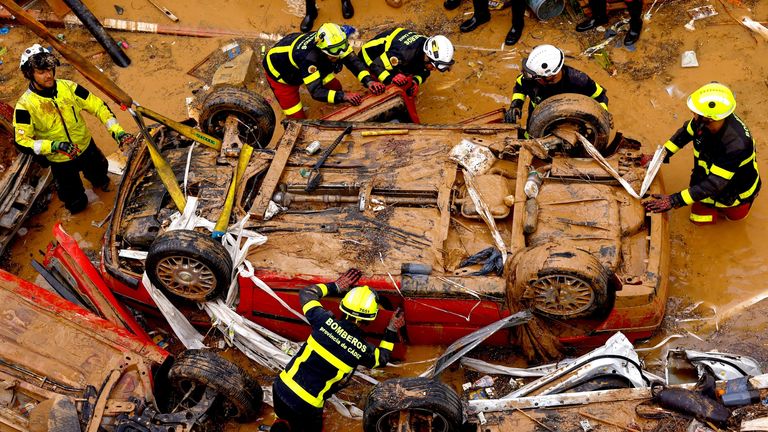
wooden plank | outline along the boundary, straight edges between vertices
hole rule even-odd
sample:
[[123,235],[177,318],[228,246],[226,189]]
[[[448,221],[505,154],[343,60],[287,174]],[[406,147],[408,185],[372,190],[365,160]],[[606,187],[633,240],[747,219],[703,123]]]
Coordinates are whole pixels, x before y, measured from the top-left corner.
[[302,125],[296,122],[291,122],[280,141],[276,152],[269,169],[265,176],[259,191],[249,212],[253,216],[259,220],[263,220],[269,203],[276,189],[290,155],[297,142]]
[[67,14],[71,12],[71,10],[67,4],[62,0],[46,0],[46,2],[51,8],[54,14],[60,18],[64,18]]
[[449,160],[444,163],[443,173],[442,177],[443,181],[439,188],[437,202],[437,207],[440,212],[440,219],[438,223],[436,240],[432,247],[434,256],[440,267],[444,267],[444,261],[442,251],[444,243],[448,236],[450,226],[451,210],[450,202],[452,195],[452,188],[456,178],[458,170],[456,163]]
[[512,256],[525,247],[525,237],[523,232],[524,218],[524,210],[526,199],[524,188],[528,173],[528,165],[530,165],[533,159],[531,152],[522,146],[519,151],[516,179],[515,200],[513,208],[513,222],[509,252]]

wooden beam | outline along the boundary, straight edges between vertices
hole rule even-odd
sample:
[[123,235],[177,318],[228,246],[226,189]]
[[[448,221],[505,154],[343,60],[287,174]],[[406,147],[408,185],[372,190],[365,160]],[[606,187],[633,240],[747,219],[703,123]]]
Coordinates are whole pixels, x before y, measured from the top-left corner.
[[67,4],[62,0],[46,0],[46,2],[51,8],[54,14],[60,18],[64,18],[67,14],[71,12],[71,10]]
[[284,134],[279,143],[273,159],[260,187],[259,191],[249,212],[254,217],[259,220],[263,220],[269,203],[281,178],[289,157],[295,146],[299,136],[302,127],[302,123],[290,122]]

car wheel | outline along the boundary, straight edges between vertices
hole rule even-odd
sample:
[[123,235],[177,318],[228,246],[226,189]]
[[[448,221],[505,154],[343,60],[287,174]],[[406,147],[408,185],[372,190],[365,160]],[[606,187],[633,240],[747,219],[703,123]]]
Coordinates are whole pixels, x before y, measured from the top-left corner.
[[[363,417],[363,427],[365,432],[384,432],[406,430],[417,432],[436,431],[451,432],[460,430],[463,418],[462,406],[458,394],[450,387],[433,379],[420,377],[414,378],[395,378],[380,383],[369,393]],[[410,429],[401,429],[406,426]]]
[[234,115],[239,119],[238,136],[243,144],[249,144],[255,148],[264,148],[271,140],[276,123],[274,111],[266,100],[259,95],[244,89],[232,87],[222,87],[213,91],[203,102],[200,118],[200,126],[203,131],[218,138],[223,138],[225,121],[229,115]]
[[532,301],[532,307],[537,314],[561,320],[587,317],[605,309],[608,305],[610,273],[603,264],[589,252],[580,249],[548,244],[533,248],[523,257],[519,266],[526,267],[521,271],[528,274],[523,280],[527,284],[524,298]]
[[255,419],[259,412],[263,399],[263,392],[258,382],[239,367],[211,351],[192,349],[184,352],[178,357],[168,372],[168,379],[178,398],[177,405],[186,408],[196,405],[207,389],[213,390],[218,394],[216,403],[225,417],[234,419],[241,422],[247,422]]
[[[612,127],[612,121],[611,114],[600,106],[594,99],[580,94],[567,93],[553,96],[544,100],[534,110],[528,125],[528,133],[534,137],[542,137],[553,134],[559,129],[576,130],[593,144],[597,150],[603,153],[609,146]],[[585,152],[580,144],[570,149],[569,153],[575,156],[582,156]]]
[[174,295],[193,301],[205,301],[213,298],[230,285],[233,264],[230,255],[221,243],[216,241],[209,236],[192,230],[172,230],[159,235],[150,246],[146,260],[145,269],[150,280],[156,287]]

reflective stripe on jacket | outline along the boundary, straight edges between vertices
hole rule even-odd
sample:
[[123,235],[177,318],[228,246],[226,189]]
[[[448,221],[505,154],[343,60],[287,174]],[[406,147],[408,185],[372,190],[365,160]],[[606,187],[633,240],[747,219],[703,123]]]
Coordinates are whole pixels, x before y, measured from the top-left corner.
[[337,294],[338,290],[334,283],[316,285],[302,290],[300,295],[303,311],[311,326],[311,334],[306,342],[279,375],[279,384],[283,385],[302,401],[316,408],[322,408],[325,400],[338,390],[338,383],[350,375],[359,364],[371,368],[384,366],[389,359],[397,333],[388,330],[378,347],[366,341],[362,330],[353,322],[337,318],[329,311],[321,306],[319,298],[330,293]]
[[315,37],[316,32],[302,34],[298,33],[289,34],[275,44],[267,53],[262,63],[266,72],[271,78],[280,83],[297,86],[305,84],[313,99],[330,103],[340,103],[344,101],[344,92],[324,88],[323,85],[333,80],[335,76],[345,66],[352,72],[363,85],[367,85],[372,79],[361,60],[353,54],[351,47],[346,52],[342,53],[337,62],[333,61],[316,46]]
[[693,141],[694,164],[689,188],[679,192],[681,198],[688,205],[697,202],[723,208],[736,206],[754,200],[761,186],[756,155],[756,145],[753,137],[744,123],[737,115],[733,114],[726,118],[722,128],[715,134],[693,120],[686,122],[665,144],[665,149],[673,155],[688,143]]
[[91,142],[91,135],[81,114],[83,110],[97,117],[114,137],[124,131],[107,105],[98,97],[80,85],[68,80],[57,79],[55,90],[49,98],[29,88],[17,101],[14,114],[15,141],[20,146],[31,150],[34,154],[43,155],[51,162],[65,162],[71,160],[67,155],[51,151],[51,141],[69,141],[76,145],[82,153]]
[[361,58],[374,75],[383,83],[389,84],[393,76],[399,73],[410,75],[420,84],[424,82],[430,73],[426,68],[423,49],[427,37],[410,30],[402,28],[394,28],[381,33],[362,46],[360,53]]

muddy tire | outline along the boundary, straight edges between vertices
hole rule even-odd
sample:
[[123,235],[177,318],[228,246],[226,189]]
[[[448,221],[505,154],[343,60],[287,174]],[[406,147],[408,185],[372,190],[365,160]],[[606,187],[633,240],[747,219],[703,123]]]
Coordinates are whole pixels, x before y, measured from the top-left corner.
[[[418,377],[414,378],[395,378],[380,383],[369,393],[363,417],[363,427],[365,432],[387,432],[396,430],[402,411],[408,411],[411,431],[434,431],[451,432],[460,430],[463,419],[462,405],[458,394],[450,387],[433,379]],[[427,428],[425,424],[430,424],[432,428]]]
[[[528,133],[534,137],[542,137],[553,134],[560,127],[571,129],[574,127],[594,145],[604,155],[610,144],[612,125],[611,114],[600,106],[594,99],[583,95],[571,93],[556,95],[546,99],[535,108],[528,123]],[[586,154],[581,145],[577,145],[571,149],[565,149],[567,153],[576,156],[581,156]]]
[[196,301],[205,301],[215,297],[229,287],[233,266],[230,255],[221,243],[204,234],[190,230],[173,230],[159,235],[150,246],[146,260],[145,269],[150,280],[157,288],[181,298]]
[[195,404],[208,387],[218,393],[213,409],[227,417],[242,422],[252,421],[258,415],[263,399],[263,392],[258,382],[239,367],[211,351],[192,349],[182,353],[171,367],[168,373],[168,380],[179,398],[185,397],[189,399],[189,404]]
[[256,148],[263,148],[268,145],[272,137],[276,123],[274,111],[269,104],[262,96],[244,89],[232,87],[222,87],[213,91],[203,102],[200,118],[200,127],[206,133],[221,139],[224,135],[224,123],[230,114],[234,115],[239,119],[238,133],[240,140],[245,144],[249,144]]
[[531,306],[537,314],[560,320],[583,318],[605,311],[609,302],[609,281],[611,277],[609,270],[589,252],[572,247],[548,244],[536,247],[527,252],[521,261],[526,260],[534,271],[520,279],[527,285],[524,298],[533,300]]

